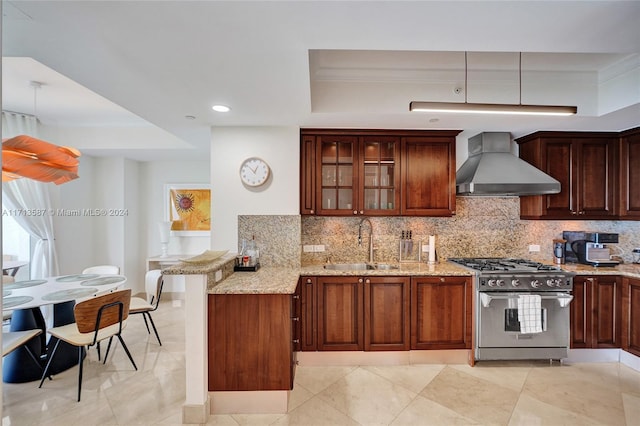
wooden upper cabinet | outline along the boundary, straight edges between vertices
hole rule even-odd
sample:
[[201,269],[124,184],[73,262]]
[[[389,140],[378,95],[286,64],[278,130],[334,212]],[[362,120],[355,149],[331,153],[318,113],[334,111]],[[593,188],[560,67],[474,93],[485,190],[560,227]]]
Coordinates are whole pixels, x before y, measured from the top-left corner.
[[300,214],[315,214],[315,164],[315,137],[311,135],[301,135],[300,158]]
[[619,178],[620,184],[620,198],[619,214],[622,219],[640,219],[640,126],[622,133],[620,139],[620,174]]
[[616,139],[612,137],[592,138],[579,138],[578,147],[577,170],[578,174],[577,181],[578,200],[579,204],[578,215],[583,215],[586,219],[595,218],[612,218],[616,213],[614,202],[614,195],[617,187],[615,178],[616,162],[615,151]]
[[324,135],[316,137],[316,186],[315,190],[316,198],[316,210],[318,214],[331,215],[352,215],[358,199],[358,155],[359,151],[358,140],[357,136],[329,135]]
[[616,133],[544,132],[539,132],[517,139],[520,149],[520,157],[561,182],[561,192],[556,194],[520,197],[521,207],[521,219],[610,219],[615,218],[617,211],[616,201],[617,179],[615,172],[617,158]]
[[360,153],[360,159],[362,188],[359,192],[358,213],[366,215],[397,215],[400,210],[400,192],[399,188],[400,182],[400,138],[395,136],[365,136],[361,138]]
[[403,139],[402,148],[403,153],[402,164],[402,206],[401,211],[402,215],[449,216],[455,214],[456,191],[455,186],[455,136],[450,137],[408,137]]
[[354,215],[377,216],[411,215],[416,216],[449,216],[455,213],[455,137],[460,131],[374,130],[302,129],[301,133],[300,186],[300,214],[337,216]]

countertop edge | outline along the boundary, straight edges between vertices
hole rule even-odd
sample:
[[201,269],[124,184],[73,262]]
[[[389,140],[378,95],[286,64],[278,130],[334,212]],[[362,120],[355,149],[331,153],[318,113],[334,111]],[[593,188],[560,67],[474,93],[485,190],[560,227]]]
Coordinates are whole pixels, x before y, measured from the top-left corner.
[[[163,275],[208,275],[208,294],[291,294],[295,293],[299,278],[306,276],[404,276],[408,277],[431,276],[475,276],[476,272],[449,262],[441,262],[431,265],[425,263],[399,264],[397,269],[373,270],[334,270],[324,269],[324,265],[313,265],[296,268],[274,267],[264,267],[255,272],[233,272],[233,265],[236,257],[232,253],[206,264],[198,265],[189,264],[183,262],[163,269]],[[594,267],[589,265],[575,264],[558,265],[564,271],[573,273],[577,276],[594,275],[616,275],[624,277],[640,279],[640,265],[632,264],[622,264],[615,267]],[[215,272],[223,270],[222,279],[215,283]]]

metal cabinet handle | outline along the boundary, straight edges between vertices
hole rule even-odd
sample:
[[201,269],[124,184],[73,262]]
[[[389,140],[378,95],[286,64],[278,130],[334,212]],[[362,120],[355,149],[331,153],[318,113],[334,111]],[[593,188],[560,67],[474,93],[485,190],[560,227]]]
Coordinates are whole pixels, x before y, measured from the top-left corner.
[[365,282],[366,284],[370,284],[370,279],[366,279]]
[[300,296],[298,295],[293,295],[293,299],[300,299]]
[[296,344],[300,343],[300,340],[299,339],[295,339],[294,338],[293,343]]
[[310,211],[311,214],[315,214],[315,211],[314,210],[310,210]]
[[312,284],[312,280],[311,279],[307,279],[306,283],[308,284]]
[[361,278],[359,278],[358,281],[358,283],[361,283],[359,284],[363,283],[363,279]]
[[299,321],[300,320],[299,317],[294,317],[293,316],[292,321]]
[[358,213],[357,210],[354,210],[353,213],[355,215],[359,214]]

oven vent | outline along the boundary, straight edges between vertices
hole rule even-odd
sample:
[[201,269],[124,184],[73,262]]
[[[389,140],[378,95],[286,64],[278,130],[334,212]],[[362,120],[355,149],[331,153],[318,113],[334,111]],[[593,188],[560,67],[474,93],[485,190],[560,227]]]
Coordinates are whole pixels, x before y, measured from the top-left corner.
[[457,194],[462,195],[487,196],[518,196],[552,194],[559,193],[561,188],[560,182],[523,160],[511,153],[511,134],[507,132],[485,132],[468,139],[469,157],[456,173],[456,182]]

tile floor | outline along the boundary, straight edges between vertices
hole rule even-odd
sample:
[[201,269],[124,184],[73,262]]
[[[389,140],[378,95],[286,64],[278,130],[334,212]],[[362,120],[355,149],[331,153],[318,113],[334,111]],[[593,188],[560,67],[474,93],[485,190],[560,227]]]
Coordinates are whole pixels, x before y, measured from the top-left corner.
[[[298,367],[295,388],[291,395],[289,413],[285,415],[212,415],[207,424],[226,425],[449,425],[471,424],[492,425],[640,425],[640,372],[615,363],[560,365],[550,366],[544,363],[481,363],[473,368],[463,365],[428,365],[361,367]],[[181,408],[185,393],[183,324],[184,312],[181,301],[167,300],[153,315],[164,343],[160,348],[153,336],[148,336],[141,317],[132,317],[123,335],[140,369],[135,373],[121,347],[117,347],[105,366],[98,362],[95,350],[91,350],[85,362],[82,401],[76,403],[77,367],[60,374],[39,389],[35,383],[3,384],[3,425],[180,425]]]

